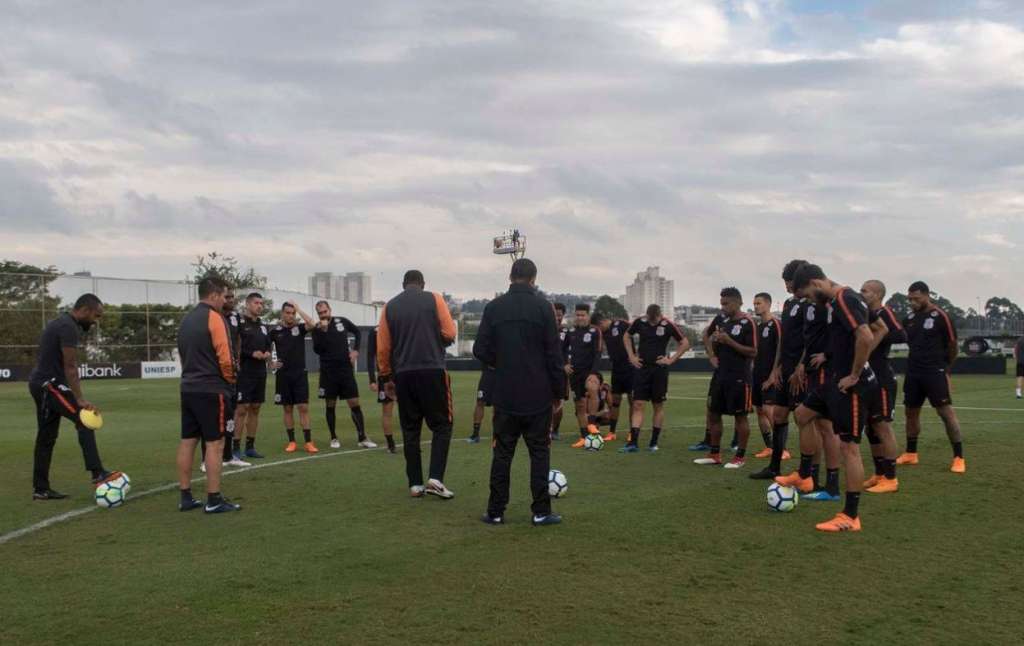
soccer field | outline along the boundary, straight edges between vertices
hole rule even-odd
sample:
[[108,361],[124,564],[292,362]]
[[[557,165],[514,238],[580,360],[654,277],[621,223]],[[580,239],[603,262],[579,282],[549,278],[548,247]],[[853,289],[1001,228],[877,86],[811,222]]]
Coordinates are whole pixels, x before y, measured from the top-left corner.
[[[673,375],[667,428],[659,454],[619,455],[620,440],[596,454],[572,450],[565,441],[553,445],[552,466],[567,473],[569,496],[554,503],[566,523],[549,529],[530,527],[525,447],[515,463],[512,500],[505,527],[489,527],[477,521],[486,504],[490,452],[487,444],[467,445],[477,373],[453,373],[457,423],[446,484],[457,493],[455,500],[409,499],[402,457],[379,450],[354,451],[355,435],[347,416],[339,414],[342,451],[329,450],[321,405],[314,403],[314,437],[324,451],[312,460],[283,454],[284,436],[277,407],[265,406],[258,446],[267,456],[260,468],[235,471],[224,480],[224,493],[243,505],[242,513],[214,516],[177,512],[174,486],[148,495],[138,494],[175,482],[174,453],[178,438],[177,381],[89,381],[84,390],[105,412],[100,447],[106,464],[132,476],[132,500],[119,510],[95,509],[73,430],[64,422],[51,473],[54,487],[73,495],[67,501],[30,501],[34,410],[24,384],[0,384],[0,483],[0,535],[70,511],[91,511],[0,544],[1,643],[468,643],[534,643],[851,644],[1019,643],[1024,621],[1021,554],[1024,519],[1020,457],[1024,451],[1024,405],[1013,398],[1010,377],[957,377],[954,394],[963,425],[968,472],[962,477],[948,472],[950,449],[936,416],[926,410],[920,466],[902,468],[898,495],[863,496],[861,534],[821,535],[813,523],[831,517],[842,503],[802,502],[792,514],[770,513],[764,503],[765,484],[747,479],[759,460],[738,471],[695,466],[685,446],[701,436],[707,376]],[[378,406],[363,394],[371,438],[382,443]],[[562,436],[574,434],[567,416]],[[755,430],[750,447],[762,448]],[[902,447],[903,424],[895,424]]]

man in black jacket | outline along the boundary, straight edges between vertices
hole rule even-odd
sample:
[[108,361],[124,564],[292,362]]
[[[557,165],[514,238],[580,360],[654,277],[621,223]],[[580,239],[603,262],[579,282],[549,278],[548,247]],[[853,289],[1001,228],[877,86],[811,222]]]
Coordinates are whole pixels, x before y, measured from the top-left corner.
[[513,265],[510,277],[511,285],[508,293],[495,299],[485,308],[473,350],[474,354],[484,365],[495,369],[494,408],[494,444],[488,508],[482,519],[487,524],[502,524],[509,497],[511,463],[518,439],[522,436],[530,453],[533,524],[537,526],[561,523],[561,516],[552,513],[547,481],[550,464],[548,432],[552,413],[552,402],[563,398],[563,361],[553,307],[535,291],[537,266],[529,259],[519,259]]

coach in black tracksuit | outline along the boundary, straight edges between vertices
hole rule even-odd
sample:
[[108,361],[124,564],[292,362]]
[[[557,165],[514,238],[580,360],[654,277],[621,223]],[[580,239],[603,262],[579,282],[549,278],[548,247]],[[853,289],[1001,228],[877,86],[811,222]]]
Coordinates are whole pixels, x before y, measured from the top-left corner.
[[547,481],[550,461],[548,432],[552,413],[552,402],[563,398],[563,359],[552,305],[536,293],[535,286],[537,266],[527,258],[514,262],[510,278],[512,283],[507,293],[490,302],[484,310],[473,352],[482,363],[495,369],[495,390],[492,400],[494,408],[494,444],[488,510],[481,520],[490,524],[501,524],[509,498],[511,464],[519,437],[523,437],[530,455],[531,465],[530,486],[533,498],[533,525],[557,524],[562,518],[552,513]]

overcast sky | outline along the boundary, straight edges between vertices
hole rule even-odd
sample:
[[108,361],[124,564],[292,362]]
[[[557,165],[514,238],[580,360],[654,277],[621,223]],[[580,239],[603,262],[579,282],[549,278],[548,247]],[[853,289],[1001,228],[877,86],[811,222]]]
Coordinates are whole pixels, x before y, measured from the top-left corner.
[[748,296],[763,289],[779,293],[781,265],[793,256],[817,260],[832,278],[848,284],[877,276],[899,290],[919,277],[966,308],[979,296],[1004,295],[1024,302],[1024,3],[1010,0],[760,0],[440,2],[259,1],[233,2],[5,2],[0,7],[0,257],[107,275],[181,279],[194,255],[217,249],[253,265],[283,289],[300,287],[313,270],[370,272],[378,299],[392,295],[405,268],[420,267],[432,287],[465,296],[488,295],[504,286],[509,261],[490,255],[491,236],[505,227],[521,227],[547,290],[620,294],[636,272],[653,263],[676,282],[677,302],[714,303],[722,285],[735,284]]

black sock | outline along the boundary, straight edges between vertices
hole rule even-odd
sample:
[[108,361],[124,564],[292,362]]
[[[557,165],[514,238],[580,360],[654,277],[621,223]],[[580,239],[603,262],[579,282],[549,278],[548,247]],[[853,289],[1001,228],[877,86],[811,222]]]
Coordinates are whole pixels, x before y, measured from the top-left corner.
[[781,462],[788,435],[788,423],[774,425],[772,437],[772,455],[770,459],[770,469],[776,473],[781,473]]
[[705,431],[704,437],[702,441],[703,444],[710,445],[711,440],[710,431],[707,427]]
[[303,429],[303,431],[304,441],[307,443],[311,443],[311,429]]
[[609,423],[609,431],[614,434],[616,431],[618,420],[616,419],[612,419]]
[[813,486],[815,490],[819,489],[820,464],[812,464],[810,476],[813,482]]
[[737,448],[735,455],[736,458],[741,458],[741,459],[745,457],[746,449],[744,448]]
[[245,445],[247,450],[252,449],[254,449],[255,440],[256,439],[251,437],[247,437],[245,441]]
[[737,438],[738,437],[734,434],[730,442],[730,447],[734,447],[738,446]]
[[963,458],[962,442],[953,442],[952,445],[954,456],[958,458]]
[[395,442],[393,436],[394,435],[386,435],[385,438],[389,449],[395,449]]
[[917,453],[917,448],[918,438],[912,438],[908,437],[906,445],[908,449],[906,449],[908,453]]
[[289,442],[295,442],[295,433],[294,428],[286,428],[286,432],[288,437]]
[[650,443],[650,446],[657,446],[659,439],[661,431],[661,427],[652,427],[652,435]]
[[365,428],[365,423],[363,413],[360,406],[354,406],[350,411],[352,420],[354,424],[357,433],[358,441],[361,442],[366,439]]
[[856,518],[858,515],[858,509],[860,496],[860,492],[847,492],[845,496],[845,504],[843,512],[845,514],[851,518]]
[[720,446],[718,445],[713,445],[713,443],[710,447],[709,453],[712,455],[716,455],[720,454]]
[[874,467],[876,476],[882,475],[884,470],[884,458],[875,456],[873,456]]
[[224,501],[220,493],[221,492],[208,492],[207,506],[214,506],[219,504]]
[[638,445],[640,434],[640,428],[631,428],[629,438],[627,444],[634,446]]
[[332,440],[337,439],[336,428],[336,411],[335,407],[326,407],[326,419],[328,427]]
[[597,417],[593,415],[588,415],[587,418],[588,424],[595,425],[597,424]]
[[473,426],[472,437],[476,437],[479,436],[481,424],[479,423],[474,423]]
[[588,433],[586,428],[584,427],[580,427],[579,431],[581,438],[585,438],[586,437]]
[[772,435],[771,431],[762,429],[761,434],[766,448],[772,448]]
[[234,439],[232,443],[233,445],[233,450],[236,452],[240,451],[241,447],[241,440],[239,439]]
[[834,469],[826,469],[826,482],[825,489],[830,495],[837,496],[839,493],[839,468]]
[[186,504],[190,504],[193,499],[192,492],[190,488],[180,490],[180,495],[182,503]]
[[883,474],[885,478],[890,479],[896,479],[896,463],[894,459],[883,458],[882,462]]
[[813,464],[814,454],[801,454],[799,469],[799,474],[801,478],[806,478],[811,477],[814,468]]

